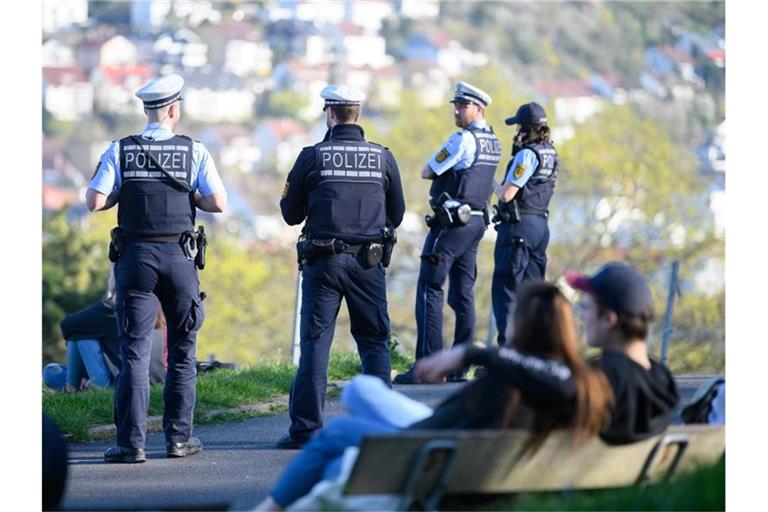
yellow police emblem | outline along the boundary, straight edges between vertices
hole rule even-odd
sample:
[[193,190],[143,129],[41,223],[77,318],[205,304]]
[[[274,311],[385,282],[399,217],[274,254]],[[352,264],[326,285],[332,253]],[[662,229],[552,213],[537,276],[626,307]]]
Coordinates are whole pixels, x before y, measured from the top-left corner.
[[449,156],[449,152],[444,148],[442,148],[435,158],[436,162],[441,163]]
[[519,164],[515,169],[514,173],[513,175],[515,179],[517,179],[521,178],[524,173],[526,168],[524,164]]
[[288,192],[290,184],[290,182],[286,181],[282,193],[282,197],[283,199],[287,197]]

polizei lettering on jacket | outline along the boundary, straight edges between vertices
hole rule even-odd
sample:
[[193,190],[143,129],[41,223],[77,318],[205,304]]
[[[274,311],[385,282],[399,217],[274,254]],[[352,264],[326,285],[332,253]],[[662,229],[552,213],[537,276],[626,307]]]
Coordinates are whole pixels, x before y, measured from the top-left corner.
[[319,154],[322,176],[334,176],[372,178],[382,178],[382,152],[380,148],[366,146],[340,145],[338,146],[327,146],[319,148]]
[[179,170],[189,168],[188,164],[191,157],[188,146],[178,145],[170,145],[148,144],[143,147],[136,145],[125,145],[124,150],[124,156],[125,170],[123,174],[124,178],[161,178],[165,176],[160,170],[160,166],[177,178],[186,178],[186,173]]

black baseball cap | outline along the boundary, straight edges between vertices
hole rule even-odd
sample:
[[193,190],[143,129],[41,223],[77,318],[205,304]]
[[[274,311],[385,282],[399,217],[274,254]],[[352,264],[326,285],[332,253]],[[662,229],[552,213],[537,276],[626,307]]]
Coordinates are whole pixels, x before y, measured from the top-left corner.
[[534,125],[547,123],[547,116],[543,107],[537,103],[533,102],[529,102],[519,107],[515,116],[506,119],[505,121],[506,125],[521,124],[532,124]]
[[566,272],[566,280],[571,287],[591,294],[602,305],[617,312],[632,315],[638,315],[649,314],[652,310],[652,298],[650,289],[644,277],[632,267],[624,263],[614,262],[605,265],[594,275],[590,276],[573,271]]

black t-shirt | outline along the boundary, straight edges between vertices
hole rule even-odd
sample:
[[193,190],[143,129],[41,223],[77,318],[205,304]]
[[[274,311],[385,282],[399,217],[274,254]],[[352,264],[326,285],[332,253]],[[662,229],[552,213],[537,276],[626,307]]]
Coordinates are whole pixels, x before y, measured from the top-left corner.
[[487,375],[469,383],[440,403],[431,416],[409,426],[408,429],[477,429],[501,427],[513,389],[519,390],[521,399],[515,410],[510,427],[530,428],[534,410],[562,411],[563,425],[567,424],[572,415],[577,391],[571,370],[564,364],[555,360],[522,354],[513,349],[506,347],[489,350],[472,346],[467,349],[464,363],[486,366]]
[[611,424],[599,435],[608,444],[622,444],[636,442],[661,432],[671,423],[672,413],[678,402],[678,395],[674,379],[668,369],[660,363],[651,359],[651,369],[646,369],[622,353],[613,351],[604,351],[602,355],[594,360],[597,365],[605,374],[613,390],[615,399],[612,411]]

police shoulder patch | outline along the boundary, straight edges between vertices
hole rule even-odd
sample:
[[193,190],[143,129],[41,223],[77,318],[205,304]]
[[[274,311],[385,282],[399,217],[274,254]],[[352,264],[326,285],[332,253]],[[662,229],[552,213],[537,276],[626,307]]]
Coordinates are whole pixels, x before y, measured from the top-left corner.
[[449,153],[446,148],[442,148],[438,153],[435,158],[436,162],[441,163],[446,160],[447,157],[448,159]]
[[282,196],[283,199],[286,198],[289,190],[290,182],[286,181],[286,182],[283,189]]
[[515,179],[520,179],[523,175],[526,169],[525,165],[521,163],[515,169],[513,175]]

